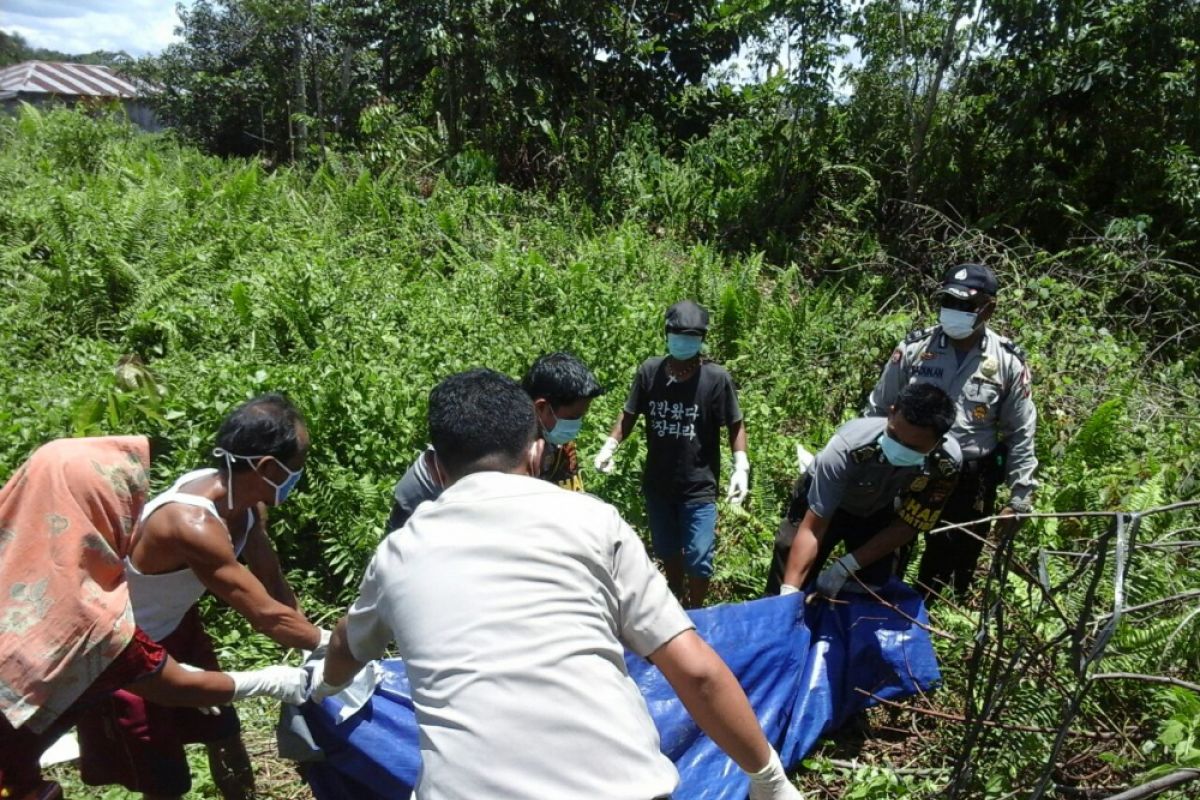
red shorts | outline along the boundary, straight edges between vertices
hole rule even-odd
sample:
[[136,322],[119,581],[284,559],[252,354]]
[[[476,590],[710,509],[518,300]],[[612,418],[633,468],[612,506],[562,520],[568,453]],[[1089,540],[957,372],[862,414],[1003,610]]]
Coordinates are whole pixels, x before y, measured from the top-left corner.
[[[184,749],[184,744],[216,742],[236,736],[240,730],[238,718],[232,706],[222,707],[218,715],[207,715],[194,708],[175,708],[156,705],[126,691],[116,691],[104,702],[89,710],[78,722],[81,778],[88,785],[120,784],[130,790],[149,794],[184,795],[191,789],[191,777]],[[178,661],[208,670],[220,670],[211,642],[203,628],[197,608],[193,606],[175,630],[160,642],[166,651]]]
[[7,790],[14,798],[37,785],[41,778],[39,757],[58,737],[72,726],[81,714],[94,703],[107,699],[111,692],[144,677],[157,673],[166,662],[167,652],[162,645],[153,641],[139,629],[135,629],[134,637],[121,653],[84,692],[79,699],[42,734],[36,734],[26,728],[13,729],[5,717],[0,714],[0,790]]

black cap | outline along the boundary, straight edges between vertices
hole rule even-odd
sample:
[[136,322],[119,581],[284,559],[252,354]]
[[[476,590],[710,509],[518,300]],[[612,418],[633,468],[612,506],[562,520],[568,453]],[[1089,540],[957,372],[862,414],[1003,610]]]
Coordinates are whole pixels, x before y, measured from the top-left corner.
[[709,317],[707,310],[692,300],[683,300],[671,306],[665,313],[667,331],[674,333],[704,334],[708,331]]
[[977,295],[982,294],[994,297],[999,289],[994,272],[989,267],[979,264],[969,263],[951,267],[944,275],[942,285],[938,293],[945,293],[961,299],[974,299]]

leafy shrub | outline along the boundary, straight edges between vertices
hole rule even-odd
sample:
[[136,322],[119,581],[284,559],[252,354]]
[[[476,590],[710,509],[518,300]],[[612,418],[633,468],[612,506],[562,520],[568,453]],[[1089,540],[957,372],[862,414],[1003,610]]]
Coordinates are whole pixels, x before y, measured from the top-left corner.
[[[754,468],[752,494],[744,515],[722,508],[715,598],[734,600],[756,597],[764,581],[772,532],[795,471],[795,443],[819,449],[839,423],[856,415],[886,356],[906,332],[935,318],[923,290],[950,260],[981,256],[998,267],[1004,285],[996,327],[1027,347],[1040,412],[1041,508],[1140,508],[1196,496],[1195,403],[1200,394],[1194,353],[1174,358],[1112,312],[1113,287],[1103,281],[1074,281],[1062,266],[1083,269],[1102,256],[1009,248],[968,231],[920,232],[894,253],[856,227],[875,189],[861,174],[814,162],[814,174],[830,189],[811,201],[821,220],[804,245],[819,261],[776,262],[763,252],[729,256],[720,242],[683,241],[657,224],[674,220],[690,234],[712,233],[749,208],[738,189],[715,180],[754,166],[734,145],[744,131],[688,151],[694,170],[654,164],[650,152],[620,180],[631,214],[605,224],[567,197],[518,192],[487,179],[488,165],[461,163],[460,186],[420,184],[425,156],[332,159],[313,172],[204,157],[164,136],[138,136],[110,121],[26,110],[21,118],[0,120],[0,283],[10,301],[0,308],[0,470],[6,475],[41,442],[58,436],[142,432],[168,446],[153,475],[158,486],[207,459],[220,419],[240,400],[268,390],[286,391],[307,414],[314,444],[301,490],[272,517],[272,534],[311,611],[331,614],[355,592],[362,567],[383,534],[392,485],[425,444],[424,406],[431,385],[450,372],[482,364],[517,376],[542,352],[567,348],[589,363],[608,392],[594,403],[579,444],[587,465],[619,411],[637,363],[664,350],[662,311],[680,297],[694,297],[714,313],[709,352],[733,372],[746,415]],[[1184,611],[1151,628],[1118,631],[1113,650],[1125,667],[1180,670],[1197,663],[1197,615]],[[584,474],[586,485],[645,528],[637,477],[643,460],[640,431],[621,449],[614,475]],[[1147,600],[1194,584],[1195,565],[1182,555],[1140,559],[1131,577],[1131,598]],[[1068,518],[1027,526],[1018,560],[1036,566],[1037,552],[1093,537],[1096,531]],[[1046,736],[1009,736],[995,755],[995,785],[1049,751]],[[221,645],[247,662],[268,659],[274,651],[227,614],[218,614]],[[1029,630],[1048,638],[1056,633],[1026,584],[1013,578],[1013,600]],[[855,777],[877,794],[920,794],[925,780],[867,771]],[[86,165],[44,155],[83,129],[101,157]],[[1034,721],[1048,712],[1035,674],[1013,696],[1012,711]],[[1115,689],[1087,713],[1123,708],[1137,718],[1146,693]],[[962,643],[944,648],[949,699],[961,691]],[[945,609],[936,624],[970,631],[968,613]],[[1050,577],[1063,581],[1070,573],[1051,563]],[[949,734],[934,752],[952,753]],[[1123,256],[1107,249],[1104,264]]]

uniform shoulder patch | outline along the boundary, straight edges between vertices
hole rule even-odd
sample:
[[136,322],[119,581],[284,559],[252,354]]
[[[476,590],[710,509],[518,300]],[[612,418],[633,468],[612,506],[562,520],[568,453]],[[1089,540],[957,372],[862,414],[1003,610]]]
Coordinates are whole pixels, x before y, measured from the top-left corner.
[[943,447],[939,446],[931,455],[934,468],[938,476],[943,477],[953,475],[957,475],[960,471],[962,466],[960,458],[956,458]]
[[867,462],[876,458],[881,450],[878,444],[873,443],[850,450],[850,457],[853,462],[857,464],[861,464]]
[[1025,364],[1027,359],[1027,354],[1022,348],[1007,338],[1001,338],[1000,342],[1002,347],[1017,358],[1022,364]]
[[916,343],[929,338],[937,331],[938,326],[931,326],[933,327],[920,328],[913,330],[904,338],[904,344],[908,345]]

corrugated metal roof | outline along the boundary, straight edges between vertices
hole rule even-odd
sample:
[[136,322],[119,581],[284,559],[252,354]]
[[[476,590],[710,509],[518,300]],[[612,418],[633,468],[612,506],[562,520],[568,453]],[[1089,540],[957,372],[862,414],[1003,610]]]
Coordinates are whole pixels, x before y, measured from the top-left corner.
[[96,65],[37,61],[28,61],[0,69],[0,93],[18,92],[22,93],[100,97],[133,98],[146,93],[129,81],[115,74],[110,68]]

